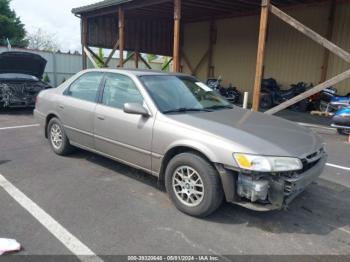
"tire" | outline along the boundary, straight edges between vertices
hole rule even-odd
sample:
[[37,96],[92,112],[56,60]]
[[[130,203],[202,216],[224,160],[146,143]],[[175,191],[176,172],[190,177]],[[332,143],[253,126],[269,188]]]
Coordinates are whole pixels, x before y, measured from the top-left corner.
[[[47,129],[48,139],[51,149],[58,155],[64,156],[67,155],[73,151],[73,147],[70,145],[68,137],[66,135],[62,124],[58,118],[52,118],[49,122]],[[54,141],[56,137],[57,141]]]
[[[181,153],[173,158],[169,163],[166,169],[165,178],[165,185],[169,197],[178,210],[189,215],[197,217],[205,217],[209,215],[219,208],[223,200],[223,192],[220,178],[217,172],[211,164],[200,156],[194,153]],[[180,179],[181,173],[184,180]],[[191,192],[190,195],[186,192]],[[184,194],[180,192],[185,191]]]
[[305,100],[303,100],[298,103],[291,106],[291,110],[295,111],[296,112],[306,112],[307,110],[308,104],[307,100],[303,99]]

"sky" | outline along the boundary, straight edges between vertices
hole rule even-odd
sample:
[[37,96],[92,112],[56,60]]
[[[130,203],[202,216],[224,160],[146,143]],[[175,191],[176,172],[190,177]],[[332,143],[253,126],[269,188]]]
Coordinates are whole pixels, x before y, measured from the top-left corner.
[[54,34],[60,46],[62,51],[81,51],[80,36],[80,20],[71,13],[70,9],[98,2],[101,0],[12,0],[11,7],[21,19],[22,23],[24,23],[27,32],[34,32],[40,28],[49,33]]

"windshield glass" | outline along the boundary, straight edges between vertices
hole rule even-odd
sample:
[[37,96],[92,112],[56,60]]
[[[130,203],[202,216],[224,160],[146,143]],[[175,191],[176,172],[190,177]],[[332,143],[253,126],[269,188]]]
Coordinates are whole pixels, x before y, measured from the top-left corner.
[[197,111],[220,110],[218,109],[232,108],[231,104],[216,92],[198,80],[192,77],[167,75],[148,75],[139,77],[160,111],[164,113],[173,112]]
[[34,76],[24,74],[16,73],[1,73],[0,76],[0,78],[5,79],[12,80],[17,79],[21,79],[28,80],[39,81],[37,80],[39,79]]

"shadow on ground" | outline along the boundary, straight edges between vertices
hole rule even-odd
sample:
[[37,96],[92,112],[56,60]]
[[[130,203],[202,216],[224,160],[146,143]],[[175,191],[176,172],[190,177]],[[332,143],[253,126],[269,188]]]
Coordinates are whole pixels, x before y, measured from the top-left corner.
[[0,108],[0,115],[33,115],[33,108]]
[[[258,212],[249,210],[232,204],[224,203],[216,213],[204,219],[207,222],[225,224],[244,224],[248,227],[253,227],[265,232],[277,234],[284,233],[314,234],[319,235],[326,235],[335,230],[340,230],[350,236],[350,230],[345,228],[350,225],[350,189],[323,179],[319,179],[308,187],[307,190],[297,197],[291,204],[287,210],[264,212]],[[157,178],[143,172],[98,155],[79,150],[69,157],[84,159],[115,172],[115,176],[122,175],[138,182],[144,183],[160,191],[165,192],[163,185],[159,185]],[[350,239],[349,237],[346,244],[350,246]]]

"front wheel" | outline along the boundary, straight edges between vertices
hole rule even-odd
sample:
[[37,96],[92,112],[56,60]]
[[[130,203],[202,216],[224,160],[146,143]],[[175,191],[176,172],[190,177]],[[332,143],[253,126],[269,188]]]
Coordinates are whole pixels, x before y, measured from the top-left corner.
[[166,188],[170,198],[176,207],[181,211],[192,216],[201,217],[207,216],[214,212],[220,205],[223,199],[223,193],[220,179],[218,173],[210,163],[197,154],[191,153],[183,153],[174,157],[169,163],[167,167],[165,176]]

